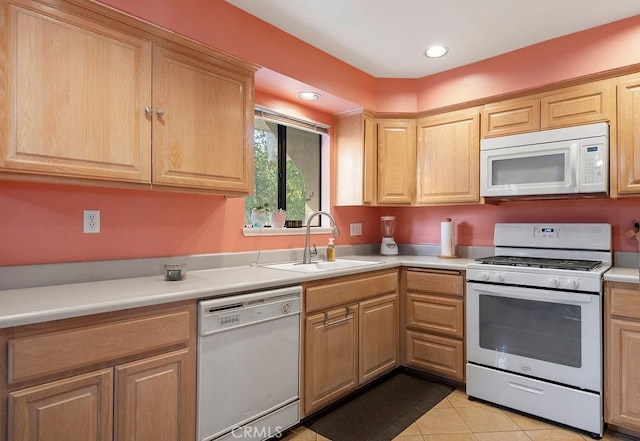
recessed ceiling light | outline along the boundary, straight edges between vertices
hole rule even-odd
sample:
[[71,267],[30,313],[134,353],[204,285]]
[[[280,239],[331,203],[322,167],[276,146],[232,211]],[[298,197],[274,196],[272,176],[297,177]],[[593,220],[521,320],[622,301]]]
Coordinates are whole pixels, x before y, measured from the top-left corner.
[[317,100],[321,98],[321,95],[317,93],[313,92],[301,92],[297,94],[297,97],[304,100],[312,101]]
[[448,48],[447,48],[443,46],[432,46],[425,51],[425,55],[430,58],[436,58],[444,56],[448,52]]

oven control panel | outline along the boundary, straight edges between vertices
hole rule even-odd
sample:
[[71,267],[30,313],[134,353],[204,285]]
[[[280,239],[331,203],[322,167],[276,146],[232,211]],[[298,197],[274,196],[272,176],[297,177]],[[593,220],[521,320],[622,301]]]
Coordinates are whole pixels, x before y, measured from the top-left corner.
[[554,273],[544,274],[527,272],[525,269],[504,271],[500,270],[477,268],[472,268],[473,265],[469,265],[466,272],[468,281],[484,282],[494,284],[520,286],[526,286],[538,288],[547,288],[557,290],[587,292],[597,294],[601,294],[601,281],[600,277],[586,277],[575,274],[563,274],[572,271],[555,271]]

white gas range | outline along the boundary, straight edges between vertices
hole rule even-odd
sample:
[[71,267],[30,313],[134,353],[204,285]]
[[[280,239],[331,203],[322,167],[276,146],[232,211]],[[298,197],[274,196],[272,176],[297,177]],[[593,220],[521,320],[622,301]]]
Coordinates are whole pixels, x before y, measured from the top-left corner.
[[495,256],[478,259],[467,267],[467,395],[485,400],[590,432],[595,437],[601,437],[603,432],[603,361],[602,312],[603,275],[612,265],[611,228],[610,224],[495,224]]

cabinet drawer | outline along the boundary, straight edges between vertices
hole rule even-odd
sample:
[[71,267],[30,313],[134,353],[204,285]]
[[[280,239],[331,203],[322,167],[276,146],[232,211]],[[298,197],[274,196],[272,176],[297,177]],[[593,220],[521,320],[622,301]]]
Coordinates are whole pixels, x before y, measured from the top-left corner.
[[611,310],[612,315],[636,318],[640,319],[640,290],[620,288],[612,288],[609,290]]
[[453,337],[463,338],[463,328],[464,306],[463,299],[440,296],[436,296],[423,294],[409,293],[407,296],[407,304],[406,313],[407,327],[417,328],[421,330]]
[[165,348],[188,344],[192,327],[195,330],[195,324],[190,321],[191,313],[187,310],[140,317],[92,326],[88,326],[31,336],[11,339],[8,343],[8,383],[12,384],[21,381],[45,376],[158,350]]
[[462,341],[448,338],[434,336],[410,330],[406,332],[406,340],[407,362],[408,366],[417,368],[458,381],[464,381],[464,346]]
[[397,292],[398,288],[398,275],[396,269],[389,272],[379,272],[368,275],[352,277],[352,276],[336,279],[334,281],[324,282],[316,286],[312,285],[306,287],[305,291],[306,303],[306,312],[317,311],[340,305],[357,302],[363,299],[390,293]]
[[458,274],[446,274],[415,271],[406,271],[406,282],[408,291],[421,291],[433,293],[439,293],[453,295],[462,297],[464,293],[464,278]]

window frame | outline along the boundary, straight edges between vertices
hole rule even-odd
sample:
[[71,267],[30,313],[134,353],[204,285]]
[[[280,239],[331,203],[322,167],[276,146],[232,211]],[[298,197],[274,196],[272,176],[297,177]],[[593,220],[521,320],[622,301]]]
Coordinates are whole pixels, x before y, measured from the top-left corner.
[[[318,190],[319,210],[330,212],[330,192],[331,187],[330,170],[330,126],[315,122],[302,120],[284,115],[264,108],[256,107],[254,114],[255,118],[260,118],[278,125],[278,174],[284,173],[284,177],[278,176],[278,208],[285,206],[286,208],[286,155],[281,155],[281,142],[287,142],[281,138],[281,126],[290,127],[319,134],[319,151],[320,155],[319,168],[320,185]],[[306,224],[301,228],[252,228],[245,225],[242,230],[244,236],[281,235],[306,235]],[[329,224],[328,216],[319,216],[320,226],[311,226],[311,234],[330,234],[332,230]],[[284,205],[280,205],[282,200],[285,201]],[[321,207],[329,207],[325,210]],[[285,183],[283,187],[280,182]]]

